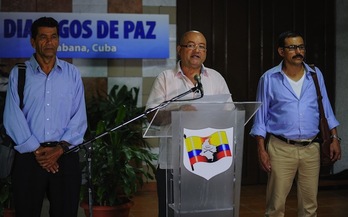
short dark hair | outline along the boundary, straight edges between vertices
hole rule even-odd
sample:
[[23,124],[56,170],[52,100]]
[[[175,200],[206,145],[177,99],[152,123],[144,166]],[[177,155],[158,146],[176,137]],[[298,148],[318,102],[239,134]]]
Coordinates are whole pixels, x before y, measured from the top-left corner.
[[281,33],[278,38],[278,47],[284,47],[285,45],[285,40],[286,38],[301,37],[303,40],[303,36],[300,33],[292,31],[286,31],[282,33]]
[[57,30],[58,36],[59,34],[59,25],[57,21],[54,18],[50,17],[42,17],[34,21],[31,27],[31,38],[36,38],[36,37],[38,33],[38,28],[41,27],[55,27]]

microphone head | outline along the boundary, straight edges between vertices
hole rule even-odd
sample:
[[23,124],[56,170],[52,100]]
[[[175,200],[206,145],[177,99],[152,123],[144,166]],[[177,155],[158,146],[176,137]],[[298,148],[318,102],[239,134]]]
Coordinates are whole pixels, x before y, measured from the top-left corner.
[[203,92],[203,87],[201,81],[201,76],[199,74],[195,74],[194,77],[195,81],[197,82],[197,86],[200,92],[202,97],[203,97],[204,93]]
[[194,77],[195,81],[199,83],[201,82],[201,76],[199,74],[195,74]]

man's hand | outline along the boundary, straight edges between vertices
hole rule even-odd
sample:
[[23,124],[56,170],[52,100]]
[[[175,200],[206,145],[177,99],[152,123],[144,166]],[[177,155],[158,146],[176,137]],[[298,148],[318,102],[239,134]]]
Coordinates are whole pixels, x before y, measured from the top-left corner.
[[255,136],[257,142],[258,150],[258,155],[260,168],[266,172],[271,172],[271,167],[270,158],[268,153],[265,148],[265,143],[264,145],[265,139],[261,136]]
[[59,158],[64,152],[61,146],[49,147],[44,147],[40,146],[34,153],[36,157],[36,159],[40,166],[48,172],[50,172],[54,173],[58,172],[59,165],[58,165],[57,161]]
[[260,167],[263,171],[267,172],[271,172],[271,165],[269,156],[267,152],[265,151],[260,151],[259,149],[258,154],[259,161]]
[[341,149],[339,141],[337,139],[333,139],[332,143],[330,145],[330,158],[332,162],[334,162],[341,159]]
[[179,110],[184,111],[197,111],[197,110],[194,106],[187,104],[188,105],[184,105],[180,106]]

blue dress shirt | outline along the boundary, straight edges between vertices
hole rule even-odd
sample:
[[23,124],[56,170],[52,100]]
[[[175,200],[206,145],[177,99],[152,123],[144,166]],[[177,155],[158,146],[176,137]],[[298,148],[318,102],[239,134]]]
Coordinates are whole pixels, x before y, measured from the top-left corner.
[[[307,139],[315,137],[319,131],[319,112],[316,89],[311,73],[315,71],[304,62],[305,72],[305,76],[301,92],[299,99],[293,90],[282,69],[282,61],[278,66],[274,67],[263,74],[259,81],[257,93],[257,101],[263,102],[261,106],[254,117],[254,122],[250,134],[253,136],[259,135],[265,138],[267,132],[273,134],[282,136],[289,139]],[[328,98],[326,89],[321,71],[316,67],[316,71],[323,100],[324,111],[327,118],[330,129],[334,128],[339,125],[339,124],[333,113],[333,111]]]
[[41,69],[33,55],[30,60],[25,62],[26,66],[26,78],[24,90],[24,107],[22,111],[19,107],[19,98],[17,89],[18,81],[18,68],[16,66],[11,70],[7,92],[4,114],[4,124],[8,135],[13,139],[16,144],[15,149],[21,153],[30,152],[34,151],[39,147],[40,143],[54,141],[66,141],[75,146],[83,142],[83,138],[87,127],[86,108],[84,94],[84,88],[79,70],[73,65],[57,58],[54,66],[48,76]]

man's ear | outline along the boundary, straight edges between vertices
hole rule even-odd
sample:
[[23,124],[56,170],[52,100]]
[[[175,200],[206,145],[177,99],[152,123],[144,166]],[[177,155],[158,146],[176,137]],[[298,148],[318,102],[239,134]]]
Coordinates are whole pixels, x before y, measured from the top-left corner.
[[278,54],[282,57],[284,57],[284,48],[278,47]]
[[179,45],[177,45],[177,49],[175,50],[177,50],[177,54],[179,58],[181,57],[181,53],[182,47]]
[[30,42],[32,47],[35,49],[35,40],[32,38],[30,38]]

